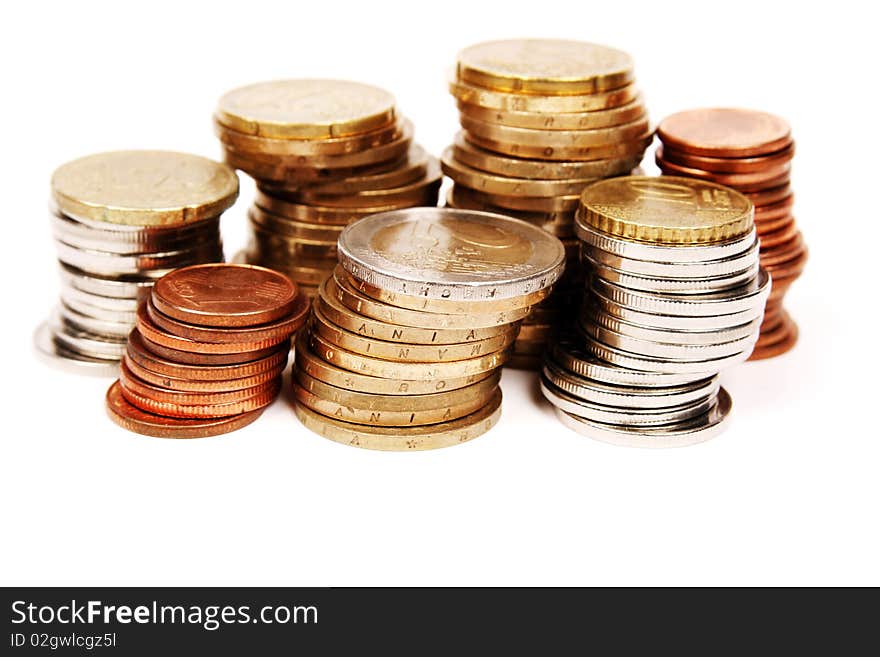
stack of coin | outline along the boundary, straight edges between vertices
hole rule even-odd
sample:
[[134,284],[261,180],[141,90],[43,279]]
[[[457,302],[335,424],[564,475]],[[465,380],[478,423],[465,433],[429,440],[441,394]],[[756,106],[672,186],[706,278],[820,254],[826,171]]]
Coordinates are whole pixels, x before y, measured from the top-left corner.
[[238,178],[228,166],[194,155],[157,151],[121,151],[93,155],[62,165],[52,176],[52,208],[50,218],[60,266],[62,283],[60,304],[47,322],[38,327],[34,340],[38,351],[49,363],[102,375],[115,376],[125,347],[126,338],[134,324],[139,295],[150,288],[155,280],[172,269],[193,264],[223,261],[218,216],[235,202],[238,192]]
[[404,451],[449,446],[474,438],[493,426],[500,414],[499,369],[509,356],[519,323],[533,304],[545,299],[564,267],[564,250],[560,241],[528,223],[500,215],[462,210],[421,208],[388,212],[368,217],[344,229],[339,240],[339,267],[321,287],[308,332],[297,339],[293,389],[297,415],[308,428],[332,440],[367,448]]
[[136,328],[131,332],[122,361],[119,380],[109,388],[106,401],[110,417],[124,428],[147,435],[182,438],[212,436],[250,424],[276,398],[281,386],[281,374],[287,362],[291,337],[307,318],[308,300],[288,278],[271,270],[246,265],[216,264],[188,267],[174,271],[158,280],[148,298],[138,307]]
[[249,248],[235,259],[280,270],[297,283],[312,297],[336,264],[336,242],[343,227],[356,219],[382,211],[424,205],[436,206],[441,177],[438,162],[413,142],[413,125],[398,113],[393,95],[381,89],[359,83],[331,80],[286,80],[253,84],[230,92],[221,98],[215,115],[215,130],[222,143],[227,163],[255,177],[259,191],[249,215],[253,235]]
[[572,336],[553,345],[542,374],[542,390],[565,424],[586,436],[617,444],[653,447],[687,445],[706,440],[719,432],[730,409],[730,398],[717,382],[718,371],[749,358],[758,335],[764,304],[771,288],[768,274],[760,268],[752,202],[738,192],[716,184],[686,178],[633,176],[597,182],[583,191],[576,226],[589,279],[585,302]]
[[790,171],[794,150],[794,143],[788,123],[779,117],[760,111],[718,108],[686,111],[667,117],[657,129],[662,144],[656,152],[656,161],[664,174],[690,177],[717,182],[736,189],[750,198],[755,206],[755,222],[760,242],[760,262],[773,278],[773,290],[767,302],[760,337],[751,358],[756,359],[773,357],[791,349],[797,341],[798,328],[782,306],[783,298],[791,283],[799,277],[807,261],[807,247],[792,215],[793,195],[790,185]]
[[556,293],[525,320],[510,363],[538,370],[547,338],[582,286],[573,221],[580,193],[591,181],[628,173],[637,167],[651,138],[646,109],[635,86],[632,59],[624,52],[595,44],[560,40],[507,40],[477,44],[460,52],[450,90],[457,102],[462,130],[442,156],[443,171],[455,182],[446,204],[452,207],[499,212],[531,222],[563,240],[570,254],[565,276],[557,286]]

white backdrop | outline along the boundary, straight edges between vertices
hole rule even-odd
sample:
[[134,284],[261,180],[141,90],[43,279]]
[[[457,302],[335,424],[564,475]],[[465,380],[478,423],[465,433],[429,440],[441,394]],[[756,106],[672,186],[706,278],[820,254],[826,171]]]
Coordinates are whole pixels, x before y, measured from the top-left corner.
[[[202,3],[24,3],[4,13],[2,96],[3,266],[3,431],[0,464],[0,584],[184,585],[543,584],[879,584],[877,369],[874,278],[878,224],[875,157],[877,148],[876,20],[852,4],[778,6],[772,3],[446,2],[417,7],[410,3],[272,3],[252,1]],[[118,429],[103,413],[106,381],[59,373],[34,359],[30,334],[56,301],[58,284],[46,213],[49,175],[57,164],[91,152],[124,148],[165,148],[219,157],[210,122],[215,101],[224,91],[247,82],[284,77],[341,77],[392,89],[422,144],[437,155],[452,138],[458,122],[444,82],[458,49],[476,41],[517,36],[577,38],[630,51],[653,118],[696,106],[731,105],[765,109],[789,118],[799,147],[793,168],[797,218],[811,250],[808,267],[785,301],[802,329],[799,347],[782,358],[740,366],[722,376],[734,399],[735,417],[728,431],[710,443],[681,450],[649,451],[611,447],[582,438],[561,426],[538,394],[534,374],[505,372],[503,420],[492,432],[466,445],[430,453],[377,453],[336,445],[306,431],[280,400],[252,427],[223,437],[189,442],[145,438]],[[244,243],[245,208],[254,189],[245,179],[240,201],[223,219],[227,256]]]

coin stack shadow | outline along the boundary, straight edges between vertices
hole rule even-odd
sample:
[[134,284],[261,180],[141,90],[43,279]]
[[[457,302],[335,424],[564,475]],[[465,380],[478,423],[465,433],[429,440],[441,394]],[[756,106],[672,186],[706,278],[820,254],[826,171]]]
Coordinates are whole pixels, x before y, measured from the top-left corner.
[[740,191],[751,199],[755,206],[755,223],[760,241],[760,264],[772,276],[773,288],[766,305],[760,336],[750,360],[770,358],[786,352],[796,344],[799,328],[782,306],[785,293],[802,272],[808,257],[808,250],[792,214],[793,196],[790,185],[790,170],[795,148],[788,123],[779,117],[759,111],[717,108],[680,112],[665,119],[657,129],[662,146],[657,149],[655,160],[663,173],[714,181]]
[[219,264],[182,268],[160,279],[137,311],[137,326],[131,332],[121,364],[119,380],[108,389],[106,401],[108,413],[117,424],[135,432],[159,437],[186,438],[218,435],[250,424],[278,395],[293,333],[306,321],[309,301],[283,274],[249,265]]
[[524,321],[509,365],[538,370],[549,336],[579,297],[583,281],[573,223],[580,192],[590,183],[606,177],[627,174],[638,166],[651,139],[646,107],[634,83],[633,63],[628,53],[591,43],[555,40],[511,40],[477,44],[460,52],[449,92],[456,98],[462,130],[441,157],[444,173],[455,182],[447,198],[447,206],[502,213],[528,221],[559,237],[567,247],[567,270],[552,296],[538,306]]
[[253,84],[230,92],[221,98],[214,119],[215,131],[223,146],[227,163],[251,175],[257,181],[258,193],[249,214],[252,237],[247,249],[234,258],[238,261],[261,265],[284,272],[312,298],[336,264],[336,241],[346,224],[376,212],[415,206],[436,206],[442,177],[438,161],[413,142],[413,124],[397,112],[393,95],[381,89],[353,82],[326,80],[288,80]]
[[297,415],[306,427],[332,440],[365,448],[404,451],[450,446],[477,437],[493,426],[501,413],[500,368],[508,357],[521,320],[532,305],[544,299],[562,271],[564,254],[560,241],[525,223],[503,216],[457,210],[423,208],[382,213],[365,219],[344,230],[339,241],[340,264],[320,289],[308,329],[297,337],[292,391]]
[[[193,155],[155,151],[124,151],[96,154],[67,163],[56,170],[52,178],[51,227],[60,266],[61,284],[60,302],[48,321],[39,327],[34,337],[37,350],[49,363],[99,375],[115,376],[128,334],[134,325],[139,295],[149,290],[156,279],[176,267],[224,260],[219,230],[219,215],[236,201],[239,181],[232,170],[222,164]],[[163,180],[164,188],[157,192],[154,184]]]
[[717,372],[748,358],[757,339],[764,303],[771,288],[768,274],[759,267],[752,203],[743,195],[719,185],[684,178],[628,177],[599,182],[587,188],[582,195],[576,226],[589,279],[585,299],[573,336],[557,342],[549,351],[542,374],[542,390],[565,425],[588,437],[616,444],[646,447],[684,446],[710,439],[722,429],[731,407],[730,397],[718,384]]

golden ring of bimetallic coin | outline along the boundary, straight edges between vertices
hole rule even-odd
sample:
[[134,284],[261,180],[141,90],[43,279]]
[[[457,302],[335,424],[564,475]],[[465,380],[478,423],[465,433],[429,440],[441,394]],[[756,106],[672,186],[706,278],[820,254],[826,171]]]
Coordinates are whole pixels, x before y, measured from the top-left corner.
[[637,93],[636,97],[628,103],[608,109],[579,112],[556,113],[494,109],[458,101],[457,107],[461,116],[497,125],[530,129],[536,129],[552,131],[561,130],[587,130],[612,127],[641,119],[648,114],[641,95]]
[[395,101],[393,95],[384,90],[361,83],[337,80],[302,80],[281,80],[258,83],[230,91],[220,99],[216,113],[218,120],[225,126],[246,134],[282,139],[319,139],[341,137],[376,130],[394,122],[395,116]]
[[64,164],[53,173],[51,184],[53,201],[62,213],[73,218],[137,226],[168,226],[196,222],[219,215],[234,203],[239,191],[238,177],[228,166],[199,156],[167,151],[116,151],[91,155]]
[[585,42],[553,39],[512,39],[479,43],[464,49],[458,54],[456,70],[460,80],[486,88],[528,94],[566,95],[595,93],[620,87],[632,81],[634,76],[632,58],[625,52],[605,46]]
[[629,176],[604,180],[587,187],[582,194],[577,219],[585,225],[613,236],[625,239],[662,244],[705,244],[719,242],[744,236],[753,228],[754,208],[748,198],[732,189],[716,184],[694,179],[669,176],[653,177]]
[[541,113],[577,113],[610,109],[629,104],[639,97],[639,93],[635,86],[631,84],[620,88],[595,94],[563,96],[546,96],[509,93],[485,89],[465,83],[453,78],[448,84],[450,93],[460,102],[485,108],[507,111],[517,111]]
[[501,409],[501,392],[499,388],[489,402],[480,410],[468,416],[453,421],[418,427],[374,427],[344,422],[332,419],[315,412],[299,404],[295,404],[295,414],[306,428],[326,438],[343,444],[370,449],[388,451],[414,451],[440,448],[459,444],[468,441],[485,433],[495,425],[500,417]]
[[545,147],[488,139],[465,131],[464,136],[466,140],[477,146],[503,154],[517,157],[547,160],[572,160],[589,161],[631,157],[641,155],[650,144],[653,138],[651,134],[647,132],[629,140],[595,146],[581,147]]
[[459,132],[454,139],[453,154],[455,159],[473,168],[502,176],[514,178],[550,180],[564,180],[599,178],[627,173],[637,166],[641,160],[641,154],[621,158],[587,161],[555,161],[524,159],[500,155],[472,144],[465,139],[463,133]]
[[356,312],[376,320],[390,324],[429,329],[450,329],[489,328],[503,326],[520,320],[528,314],[528,307],[463,314],[455,314],[407,309],[392,305],[373,298],[355,288],[342,268],[338,266],[334,270],[332,278],[327,281],[327,292],[337,298],[342,304]]

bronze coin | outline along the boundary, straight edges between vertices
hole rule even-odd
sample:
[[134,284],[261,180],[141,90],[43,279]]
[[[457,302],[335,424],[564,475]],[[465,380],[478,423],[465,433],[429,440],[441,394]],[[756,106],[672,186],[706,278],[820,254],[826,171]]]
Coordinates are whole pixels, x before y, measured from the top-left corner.
[[772,285],[775,291],[777,284],[797,277],[801,274],[808,259],[808,250],[805,245],[802,248],[795,250],[789,258],[772,264],[762,264],[771,274],[773,281]]
[[752,202],[756,208],[769,205],[778,202],[791,195],[791,188],[787,181],[779,186],[753,192],[745,191],[741,192],[746,195]]
[[785,244],[796,238],[798,232],[798,228],[793,220],[789,223],[782,226],[776,230],[770,232],[764,233],[760,236],[760,243],[761,249],[771,249]]
[[150,299],[143,304],[152,323],[160,329],[176,336],[200,342],[248,344],[264,344],[268,346],[288,339],[304,324],[308,314],[309,300],[303,295],[298,295],[290,314],[282,319],[255,327],[204,327],[183,322],[167,316],[157,310]]
[[755,205],[755,221],[761,221],[772,220],[780,218],[790,214],[793,208],[794,202],[794,194],[790,193],[774,203],[759,205]]
[[784,262],[786,262],[798,256],[804,248],[804,244],[802,234],[798,231],[786,242],[772,247],[765,250],[762,248],[760,254],[760,260],[761,266],[767,269]]
[[250,265],[230,264],[210,264],[192,266],[176,270],[159,279],[153,287],[152,298],[155,307],[167,316],[189,323],[209,326],[230,327],[252,326],[271,322],[288,316],[299,303],[297,286],[285,276],[275,271]]
[[123,428],[136,433],[153,437],[183,439],[210,437],[227,433],[246,426],[256,420],[263,412],[262,408],[246,413],[222,418],[192,419],[171,418],[146,412],[128,402],[122,394],[121,386],[118,381],[112,384],[106,393],[106,407],[109,417],[117,424]]
[[794,142],[778,152],[767,155],[751,157],[729,158],[713,157],[693,154],[676,149],[667,144],[662,145],[663,159],[673,163],[715,173],[757,173],[776,168],[791,161],[794,154]]
[[764,155],[782,150],[792,143],[790,127],[786,121],[768,113],[753,110],[722,108],[709,108],[679,112],[664,119],[657,128],[657,133],[662,142],[670,144],[673,148],[690,153],[715,157],[750,157]]
[[794,217],[789,214],[773,220],[764,220],[759,223],[756,219],[755,226],[759,237],[763,237],[765,235],[794,224]]
[[745,190],[754,191],[777,186],[787,181],[790,173],[790,162],[771,169],[754,173],[716,173],[672,163],[664,157],[663,148],[658,148],[655,154],[655,161],[658,167],[667,175],[677,175],[705,180],[728,186],[740,191]]
[[[154,346],[148,347],[138,330],[134,329],[130,334],[126,348],[126,357],[141,368],[148,370],[165,379],[178,379],[190,381],[215,381],[232,380],[260,375],[277,369],[283,370],[287,363],[289,352],[289,343],[283,343],[276,348],[269,350],[265,355],[246,360],[247,354],[241,355],[242,360],[237,363],[229,363],[211,364],[205,360],[204,356],[195,355],[198,359],[196,363],[185,363],[178,360],[167,359],[154,351]],[[192,353],[184,356],[193,357]]]
[[121,384],[121,393],[129,403],[148,412],[169,417],[186,418],[201,418],[228,417],[260,409],[272,403],[279,393],[281,386],[281,376],[269,386],[262,386],[257,394],[242,400],[226,403],[183,404],[172,402],[165,402],[139,393]]
[[284,367],[276,367],[272,370],[246,377],[214,380],[190,380],[172,377],[155,373],[138,365],[126,352],[123,356],[122,362],[128,371],[137,379],[162,389],[173,391],[201,393],[220,393],[246,389],[267,383],[281,375]]
[[144,347],[150,352],[167,360],[183,364],[208,366],[213,365],[228,365],[249,363],[272,355],[286,348],[289,349],[289,342],[285,341],[273,347],[238,353],[219,353],[209,354],[184,351],[166,346],[152,341],[141,333],[141,340]]

